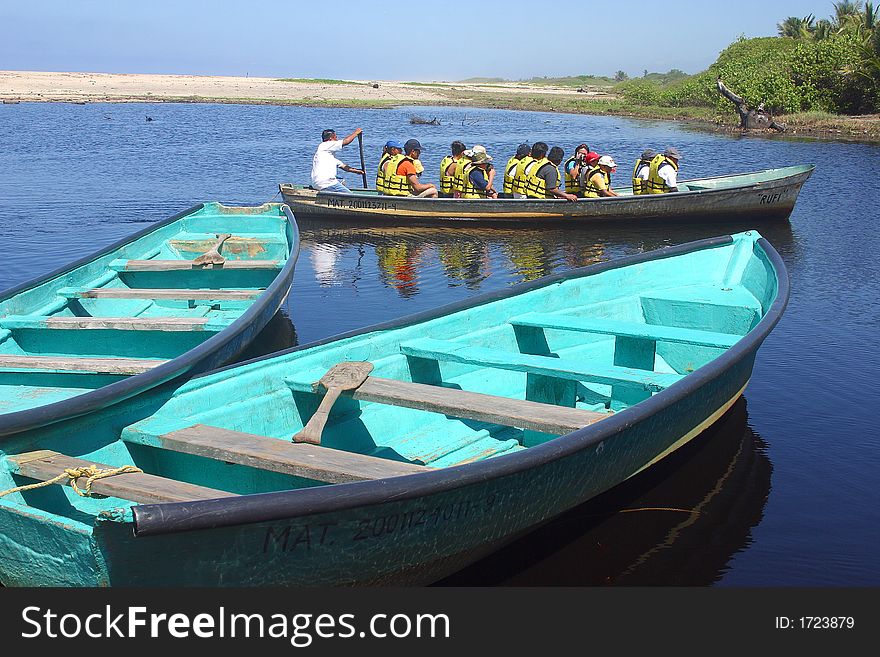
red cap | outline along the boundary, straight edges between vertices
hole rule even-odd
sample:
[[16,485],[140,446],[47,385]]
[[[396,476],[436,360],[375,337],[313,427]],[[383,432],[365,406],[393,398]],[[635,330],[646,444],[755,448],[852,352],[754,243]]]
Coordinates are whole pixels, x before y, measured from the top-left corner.
[[599,160],[600,156],[599,154],[593,151],[589,151],[586,156],[586,163],[590,165],[595,164]]

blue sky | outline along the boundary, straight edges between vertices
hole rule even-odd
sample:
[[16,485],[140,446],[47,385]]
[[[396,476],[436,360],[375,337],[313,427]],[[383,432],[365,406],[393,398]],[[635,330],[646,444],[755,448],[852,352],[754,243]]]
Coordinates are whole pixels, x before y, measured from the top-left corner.
[[610,76],[620,69],[635,77],[646,70],[664,72],[675,67],[691,74],[706,68],[727,45],[743,34],[750,37],[776,35],[776,24],[789,15],[827,17],[834,11],[830,0],[777,0],[625,2],[555,2],[497,1],[388,3],[393,9],[374,1],[299,2],[276,0],[139,0],[0,0],[0,70],[19,70],[309,77],[390,80],[456,80],[476,76],[521,78],[591,73]]

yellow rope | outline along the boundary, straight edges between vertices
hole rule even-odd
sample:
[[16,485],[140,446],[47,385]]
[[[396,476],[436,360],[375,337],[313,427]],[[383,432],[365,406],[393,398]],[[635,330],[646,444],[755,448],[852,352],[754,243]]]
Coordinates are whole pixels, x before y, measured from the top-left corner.
[[[130,473],[143,473],[142,469],[132,465],[127,465],[116,468],[100,469],[93,465],[76,468],[68,468],[55,477],[45,481],[16,487],[0,492],[0,497],[13,493],[25,491],[55,484],[67,479],[75,493],[82,497],[92,497],[91,485],[94,481],[116,475]],[[80,489],[77,484],[77,478],[87,477],[85,489]]]

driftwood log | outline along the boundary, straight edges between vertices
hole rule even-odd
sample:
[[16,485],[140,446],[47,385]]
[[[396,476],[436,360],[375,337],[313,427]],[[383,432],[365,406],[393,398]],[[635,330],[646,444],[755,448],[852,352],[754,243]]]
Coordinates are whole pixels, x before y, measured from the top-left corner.
[[751,108],[742,97],[735,94],[724,85],[720,78],[718,78],[716,84],[719,93],[734,104],[740,117],[740,126],[744,129],[773,129],[781,132],[785,130],[786,125],[776,123],[772,116],[764,109],[763,103],[758,105],[757,108]]

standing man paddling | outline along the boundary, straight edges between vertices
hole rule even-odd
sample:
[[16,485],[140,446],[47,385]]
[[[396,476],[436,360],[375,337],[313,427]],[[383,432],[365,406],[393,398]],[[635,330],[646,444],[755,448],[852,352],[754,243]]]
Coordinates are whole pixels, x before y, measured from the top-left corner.
[[335,130],[327,129],[322,132],[322,142],[318,147],[313,158],[311,174],[311,186],[320,191],[350,193],[349,189],[337,178],[337,169],[352,173],[363,175],[365,173],[360,169],[350,167],[336,158],[335,153],[339,151],[345,146],[349,144],[362,132],[362,128],[358,128],[342,140],[338,140]]

